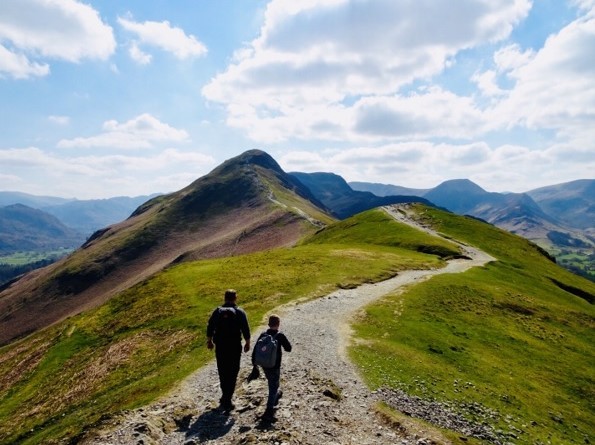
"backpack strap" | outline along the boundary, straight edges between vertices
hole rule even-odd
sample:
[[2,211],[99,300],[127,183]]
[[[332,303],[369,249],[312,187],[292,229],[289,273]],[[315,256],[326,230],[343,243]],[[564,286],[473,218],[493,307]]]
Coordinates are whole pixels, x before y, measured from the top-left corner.
[[218,307],[218,311],[219,313],[226,312],[230,312],[236,315],[236,309],[235,307],[227,306],[220,306]]

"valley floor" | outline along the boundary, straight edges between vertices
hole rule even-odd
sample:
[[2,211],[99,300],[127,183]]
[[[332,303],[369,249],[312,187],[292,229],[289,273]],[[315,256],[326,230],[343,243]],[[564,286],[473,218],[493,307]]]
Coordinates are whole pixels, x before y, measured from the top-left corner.
[[[381,391],[373,393],[364,385],[356,369],[347,358],[346,349],[351,341],[349,323],[365,306],[387,294],[441,273],[458,273],[493,260],[489,255],[468,246],[462,246],[469,258],[453,260],[443,269],[404,272],[393,278],[380,283],[364,285],[354,289],[340,290],[318,300],[288,305],[277,310],[282,320],[281,327],[293,344],[293,351],[283,355],[282,380],[283,397],[276,412],[276,422],[262,420],[267,391],[264,377],[248,383],[245,378],[251,369],[249,354],[244,354],[235,399],[236,409],[226,416],[216,408],[220,394],[214,361],[190,377],[168,396],[152,405],[123,414],[120,418],[108,421],[100,430],[88,434],[82,443],[95,445],[118,444],[199,444],[252,444],[267,443],[290,444],[423,444],[443,441],[438,430],[423,429],[417,422],[401,423],[398,428],[383,419],[377,409],[378,402],[382,401],[402,409],[401,403],[410,404],[413,400],[402,400],[398,394]],[[480,431],[445,412],[441,413],[444,421],[435,421],[432,417],[436,412],[428,413],[427,419],[459,431],[462,436],[473,435],[499,443],[489,430]],[[252,332],[255,339],[263,327]],[[436,411],[435,407],[424,409]]]

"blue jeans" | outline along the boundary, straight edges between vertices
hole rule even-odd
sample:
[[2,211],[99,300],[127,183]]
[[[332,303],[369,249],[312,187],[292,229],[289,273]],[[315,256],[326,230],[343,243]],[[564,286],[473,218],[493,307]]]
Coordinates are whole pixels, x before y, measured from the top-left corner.
[[267,404],[267,409],[272,409],[277,401],[278,392],[280,384],[280,368],[263,368],[265,376],[267,380],[268,384],[268,391],[269,389]]

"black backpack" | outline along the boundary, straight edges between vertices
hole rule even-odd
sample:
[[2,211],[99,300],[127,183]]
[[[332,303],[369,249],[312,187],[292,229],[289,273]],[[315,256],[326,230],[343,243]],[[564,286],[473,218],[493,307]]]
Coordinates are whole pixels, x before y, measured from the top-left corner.
[[239,322],[236,307],[220,306],[217,310],[217,317],[215,333],[216,338],[223,341],[230,340],[235,340],[240,334],[240,324]]
[[254,360],[253,358],[254,365],[260,366],[264,368],[273,368],[276,364],[279,345],[277,338],[276,339],[278,333],[273,334],[269,334],[265,332],[259,338],[254,347]]

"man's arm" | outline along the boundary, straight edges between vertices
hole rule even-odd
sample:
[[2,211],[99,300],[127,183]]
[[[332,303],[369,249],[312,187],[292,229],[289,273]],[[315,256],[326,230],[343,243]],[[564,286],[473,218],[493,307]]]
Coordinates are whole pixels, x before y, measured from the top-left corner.
[[218,315],[218,309],[214,310],[210,318],[209,319],[207,326],[207,348],[209,349],[213,349],[214,345],[213,340],[213,335],[214,337],[216,323],[215,322]]
[[245,353],[249,352],[251,346],[250,343],[251,336],[250,329],[246,313],[242,310],[241,313],[243,315],[241,318],[241,324],[240,326],[243,337],[245,341],[244,350]]

